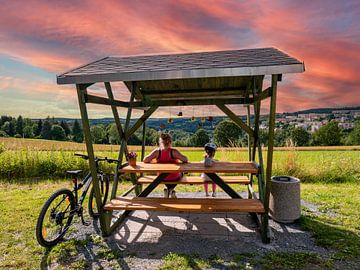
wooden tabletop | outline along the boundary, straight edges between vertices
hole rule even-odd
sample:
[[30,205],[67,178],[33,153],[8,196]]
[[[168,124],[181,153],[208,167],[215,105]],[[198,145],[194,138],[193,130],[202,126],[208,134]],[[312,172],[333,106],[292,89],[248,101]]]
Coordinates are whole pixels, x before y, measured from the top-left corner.
[[137,166],[131,166],[129,165],[119,170],[120,172],[125,173],[155,173],[159,172],[168,173],[182,172],[211,173],[258,173],[258,165],[253,162],[219,162],[213,163],[212,167],[205,167],[204,163],[198,162],[194,162],[174,164],[154,163],[149,163],[137,162]]

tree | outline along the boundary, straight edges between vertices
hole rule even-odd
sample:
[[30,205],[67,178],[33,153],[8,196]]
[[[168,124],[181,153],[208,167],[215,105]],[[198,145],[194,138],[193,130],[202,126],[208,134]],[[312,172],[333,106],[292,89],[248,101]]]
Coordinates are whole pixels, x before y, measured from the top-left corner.
[[112,144],[119,144],[120,142],[120,136],[119,136],[117,128],[115,124],[111,124],[109,129],[108,130],[109,143]]
[[327,124],[323,126],[313,134],[313,144],[315,145],[330,146],[340,145],[341,137],[341,131],[339,127],[338,126],[337,122],[333,121],[332,121]]
[[33,128],[32,126],[28,125],[27,124],[24,128],[24,134],[23,134],[25,138],[30,138],[34,137]]
[[53,140],[64,141],[66,139],[66,135],[64,129],[59,125],[53,125],[51,128],[51,139]]
[[0,131],[0,137],[8,137],[8,135],[5,131],[1,130]]
[[154,146],[158,144],[159,136],[159,134],[155,129],[151,128],[146,128],[145,135],[146,140],[145,144],[148,145]]
[[42,138],[44,139],[51,140],[52,137],[51,130],[52,125],[51,125],[50,121],[46,120],[45,120],[42,126],[41,135]]
[[14,136],[16,132],[16,119],[14,118],[12,118],[10,122],[8,123],[10,123],[9,128],[9,136]]
[[349,145],[360,145],[360,120],[358,120],[355,124],[355,125],[354,129],[350,132],[346,139],[346,144]]
[[100,144],[105,143],[107,142],[106,137],[106,133],[104,127],[100,125],[94,125],[96,126],[91,126],[90,130],[91,134],[92,142]]
[[61,120],[60,126],[64,129],[65,133],[66,136],[70,135],[71,132],[69,127],[67,123],[68,122],[62,121]]
[[4,122],[9,122],[13,119],[12,118],[11,116],[2,115],[1,118],[0,122],[0,126],[4,125],[6,123]]
[[23,119],[21,115],[19,115],[16,122],[16,133],[20,134],[22,138],[24,131],[23,132],[24,127],[24,123]]
[[10,135],[10,123],[11,122],[7,121],[2,125],[2,131],[4,131],[9,137]]
[[269,138],[268,133],[269,133],[268,129],[259,129],[259,136],[260,144],[263,145],[267,146],[268,144],[268,136]]
[[78,142],[83,142],[84,137],[83,132],[78,121],[76,119],[73,125],[72,132],[73,137],[73,141]]
[[243,130],[237,125],[232,121],[226,120],[222,120],[216,127],[214,133],[214,138],[216,143],[220,146],[236,146],[240,144],[241,144],[242,137],[245,135]]
[[42,125],[42,120],[40,119],[37,123],[37,125],[35,129],[34,130],[34,134],[35,136],[39,136],[41,135],[42,127],[43,123]]
[[137,134],[132,134],[134,135],[131,135],[127,142],[129,146],[130,145],[142,145],[142,140],[135,135]]
[[208,143],[210,139],[207,133],[204,129],[198,129],[189,139],[189,145],[191,146],[198,147],[202,147],[207,143]]
[[311,137],[309,133],[305,130],[302,128],[294,128],[296,129],[292,129],[290,133],[290,137],[295,145],[298,146],[304,146],[308,145]]

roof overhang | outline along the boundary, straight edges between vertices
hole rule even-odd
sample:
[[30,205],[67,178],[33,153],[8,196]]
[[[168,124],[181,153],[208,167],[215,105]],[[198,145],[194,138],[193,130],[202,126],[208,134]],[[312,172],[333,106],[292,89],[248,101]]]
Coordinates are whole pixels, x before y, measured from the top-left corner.
[[123,57],[107,57],[91,63],[82,66],[57,76],[57,84],[84,84],[102,82],[127,81],[139,81],[208,78],[250,76],[255,76],[292,73],[302,73],[305,69],[303,63],[274,48],[262,48],[260,49],[253,49],[226,51],[195,53],[141,56]]

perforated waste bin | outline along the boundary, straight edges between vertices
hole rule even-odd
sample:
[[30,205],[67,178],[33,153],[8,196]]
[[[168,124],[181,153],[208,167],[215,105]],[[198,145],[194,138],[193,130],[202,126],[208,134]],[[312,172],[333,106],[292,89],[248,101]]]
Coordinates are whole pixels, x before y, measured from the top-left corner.
[[287,176],[273,176],[271,179],[271,185],[269,207],[269,213],[272,219],[278,222],[285,223],[290,223],[300,218],[301,213],[300,192],[300,181],[298,178]]

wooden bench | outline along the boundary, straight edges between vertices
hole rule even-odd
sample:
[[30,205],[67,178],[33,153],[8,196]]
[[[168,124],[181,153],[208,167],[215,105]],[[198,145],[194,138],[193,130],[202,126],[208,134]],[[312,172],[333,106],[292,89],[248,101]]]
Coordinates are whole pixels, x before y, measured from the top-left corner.
[[[205,182],[203,178],[199,176],[185,176],[180,179],[181,180],[175,181],[163,181],[162,184],[188,184],[193,185],[204,184],[204,181]],[[220,176],[224,181],[225,183],[230,184],[241,184],[245,185],[250,184],[250,179],[246,176]],[[157,177],[154,175],[147,175],[149,176],[144,176],[139,178],[137,181],[138,184],[150,184]]]
[[212,199],[198,198],[171,198],[137,197],[117,197],[103,207],[106,210],[143,210],[154,211],[195,212],[239,212],[260,213],[264,213],[264,208],[262,202],[256,199],[226,199],[216,198]]

